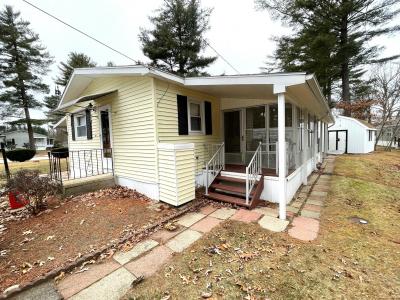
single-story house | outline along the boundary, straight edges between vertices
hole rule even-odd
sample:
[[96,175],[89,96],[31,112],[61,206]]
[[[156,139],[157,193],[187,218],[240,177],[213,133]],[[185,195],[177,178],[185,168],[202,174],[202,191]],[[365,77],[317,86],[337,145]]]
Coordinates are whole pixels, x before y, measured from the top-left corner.
[[[18,129],[16,130],[8,131],[3,133],[4,137],[4,140],[5,144],[16,148],[23,148],[29,145],[29,138],[28,131],[26,130],[22,130]],[[35,145],[36,150],[46,150],[46,148],[51,147],[52,147],[53,142],[53,138],[49,138],[45,135],[37,133],[34,133],[34,137]]]
[[376,135],[380,137],[377,143],[380,146],[388,147],[387,146],[391,145],[392,148],[400,148],[400,129],[397,120],[393,120],[388,122],[387,123],[381,130],[379,130],[383,132],[379,135],[379,131]]
[[374,151],[374,147],[376,138],[376,128],[371,124],[366,121],[354,118],[343,116],[334,116],[335,122],[328,127],[329,143],[328,149],[330,153],[351,153],[355,154],[360,153],[368,153]]
[[329,107],[314,75],[303,73],[278,73],[226,76],[182,77],[150,67],[137,65],[121,67],[102,67],[75,69],[63,94],[57,110],[66,112],[71,166],[85,169],[82,173],[90,175],[104,172],[104,163],[112,166],[112,173],[117,184],[133,188],[155,199],[178,206],[194,199],[196,187],[205,187],[205,194],[212,199],[233,203],[251,208],[259,201],[266,200],[279,203],[280,218],[286,219],[286,204],[290,201],[301,184],[306,184],[308,177],[327,152],[327,124],[334,122]]

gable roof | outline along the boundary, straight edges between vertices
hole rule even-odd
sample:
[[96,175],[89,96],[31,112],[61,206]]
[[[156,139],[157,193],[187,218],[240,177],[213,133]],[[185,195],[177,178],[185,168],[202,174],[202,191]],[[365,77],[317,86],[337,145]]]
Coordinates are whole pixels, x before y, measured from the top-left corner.
[[377,128],[368,122],[364,120],[359,119],[345,116],[336,116],[336,118],[341,118],[351,120],[359,124],[368,129],[375,130]]
[[324,118],[329,122],[333,120],[328,104],[324,96],[314,75],[303,72],[282,73],[249,74],[196,77],[183,77],[154,68],[141,65],[136,65],[132,66],[104,67],[85,68],[75,69],[62,95],[58,108],[59,110],[70,106],[88,95],[82,95],[87,86],[95,79],[101,77],[136,76],[147,76],[192,89],[202,91],[209,94],[225,98],[233,98],[262,99],[269,93],[271,95],[276,94],[278,90],[282,89],[293,94],[299,93],[303,95],[298,98],[311,108],[317,110],[319,115]]

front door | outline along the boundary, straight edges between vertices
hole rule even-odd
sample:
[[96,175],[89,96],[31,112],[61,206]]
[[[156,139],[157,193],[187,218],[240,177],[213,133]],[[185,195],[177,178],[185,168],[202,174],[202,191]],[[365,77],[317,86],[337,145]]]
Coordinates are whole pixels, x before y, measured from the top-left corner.
[[[112,148],[111,141],[110,118],[110,112],[109,108],[101,108],[100,111],[100,121],[101,143],[103,151],[103,157],[111,159],[112,155],[111,148]],[[109,163],[108,161],[105,163]]]
[[228,111],[224,112],[224,130],[225,152],[225,160],[227,164],[242,164],[243,162],[241,147],[242,143],[241,117],[241,110],[236,110],[234,111]]

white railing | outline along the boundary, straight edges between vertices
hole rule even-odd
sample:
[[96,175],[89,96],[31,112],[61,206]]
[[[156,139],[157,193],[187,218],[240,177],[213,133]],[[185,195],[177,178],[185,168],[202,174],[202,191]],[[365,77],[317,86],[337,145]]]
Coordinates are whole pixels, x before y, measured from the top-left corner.
[[249,202],[250,194],[258,178],[259,174],[261,174],[262,170],[262,144],[261,141],[255,152],[251,160],[246,168],[246,203],[248,206]]
[[218,174],[225,168],[225,147],[223,142],[218,148],[206,165],[206,169],[205,190],[205,194],[208,195],[208,190],[209,186],[213,181]]

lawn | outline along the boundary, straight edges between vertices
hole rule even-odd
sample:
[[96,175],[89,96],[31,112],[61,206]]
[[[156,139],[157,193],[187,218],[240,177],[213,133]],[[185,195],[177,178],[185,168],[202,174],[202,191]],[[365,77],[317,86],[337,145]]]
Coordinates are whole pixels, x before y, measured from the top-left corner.
[[[388,299],[399,298],[400,292],[400,184],[400,151],[395,152],[379,152],[367,155],[346,155],[337,158],[330,191],[322,212],[319,237],[314,242],[303,242],[293,239],[286,233],[274,233],[264,230],[256,224],[247,224],[230,221],[216,228],[183,253],[178,255],[159,273],[145,280],[130,291],[124,298],[129,299],[196,299],[210,296],[214,299]],[[355,216],[365,218],[369,223],[364,225],[352,222],[350,218]],[[220,251],[215,251],[216,245]]]
[[17,284],[23,285],[45,273],[74,261],[81,256],[103,247],[135,231],[143,228],[175,213],[176,209],[153,201],[135,191],[120,187],[116,187],[65,199],[50,199],[48,209],[37,216],[33,216],[29,218],[13,217],[8,210],[7,198],[0,198],[0,241],[0,293],[8,287]]
[[[11,174],[13,174],[18,171],[23,169],[38,170],[42,174],[48,174],[49,172],[49,162],[47,159],[43,160],[36,160],[32,160],[23,162],[10,162],[8,163]],[[6,178],[4,164],[0,162],[0,184],[5,183]],[[66,163],[65,159],[61,159],[62,170],[66,172]]]

